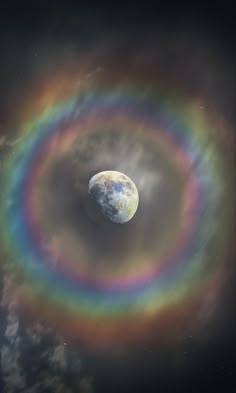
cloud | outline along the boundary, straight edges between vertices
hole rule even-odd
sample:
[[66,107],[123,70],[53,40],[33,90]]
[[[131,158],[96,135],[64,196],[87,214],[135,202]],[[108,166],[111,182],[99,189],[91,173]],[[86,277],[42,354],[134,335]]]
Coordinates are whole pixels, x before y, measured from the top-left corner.
[[[21,389],[25,387],[25,379],[23,375],[22,376],[22,371],[20,365],[20,354],[19,350],[17,346],[3,345],[0,350],[1,355],[1,359],[2,377],[5,384],[6,388],[10,390],[11,389]],[[14,392],[14,390],[11,391]]]
[[65,370],[67,366],[67,362],[66,358],[65,347],[63,344],[60,344],[54,347],[56,348],[53,349],[53,353],[50,358],[49,360],[55,369],[60,370]]
[[94,393],[93,380],[90,376],[90,378],[84,377],[81,381],[79,387],[79,393]]

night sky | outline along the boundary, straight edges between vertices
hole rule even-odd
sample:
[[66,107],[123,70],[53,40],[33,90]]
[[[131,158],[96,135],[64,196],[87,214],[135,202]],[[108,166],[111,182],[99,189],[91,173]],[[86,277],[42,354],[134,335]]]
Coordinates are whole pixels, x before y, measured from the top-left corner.
[[[235,371],[235,248],[233,244],[235,188],[235,173],[232,168],[235,157],[235,70],[235,55],[233,45],[233,10],[223,5],[206,8],[196,2],[187,8],[154,5],[140,6],[136,4],[124,7],[117,4],[88,6],[58,1],[29,5],[8,3],[0,12],[0,193],[4,188],[4,178],[17,179],[27,170],[33,191],[30,195],[28,213],[38,247],[42,245],[38,235],[42,227],[52,249],[52,256],[59,256],[52,268],[72,279],[73,272],[78,273],[72,260],[79,254],[85,274],[78,297],[83,299],[82,308],[68,316],[65,310],[75,307],[73,301],[65,301],[58,288],[61,281],[52,283],[59,294],[55,301],[51,292],[41,278],[18,267],[18,255],[30,261],[35,249],[12,246],[12,253],[4,249],[5,228],[14,224],[15,214],[21,215],[20,202],[26,188],[20,182],[17,189],[9,179],[8,196],[19,191],[19,203],[0,226],[0,299],[3,299],[5,277],[9,275],[8,266],[17,276],[12,280],[15,293],[28,280],[29,295],[35,281],[40,293],[32,293],[33,302],[19,301],[19,329],[17,334],[22,337],[21,355],[25,362],[25,381],[20,389],[11,385],[4,374],[3,349],[6,345],[6,332],[12,295],[0,304],[0,389],[5,393],[42,393],[34,387],[29,366],[39,355],[31,353],[31,344],[25,344],[27,328],[36,320],[45,327],[42,331],[43,351],[52,348],[56,340],[67,342],[67,369],[63,372],[55,366],[50,375],[62,377],[61,389],[49,385],[47,392],[109,393],[142,392],[236,392]],[[178,160],[176,145],[156,138],[154,130],[172,127],[179,132],[178,142],[187,151],[190,145],[181,130],[196,120],[196,128],[201,126],[199,107],[205,111],[207,139],[204,133],[199,155],[206,150],[206,169],[209,179],[205,186],[210,200],[199,197],[203,207],[196,213],[196,238],[207,224],[205,204],[216,205],[209,214],[210,218],[219,214],[213,237],[206,238],[209,246],[199,257],[203,239],[193,241],[184,254],[187,260],[205,260],[197,272],[187,274],[182,267],[165,281],[161,281],[161,312],[156,311],[156,287],[143,298],[142,290],[153,285],[133,279],[132,274],[154,269],[153,255],[163,258],[159,245],[169,252],[182,217],[179,212],[185,186],[194,187]],[[135,180],[141,200],[137,216],[126,226],[115,226],[105,220],[98,224],[88,219],[87,183],[92,174],[109,168],[123,172]],[[47,142],[48,134],[47,128],[55,123],[62,135],[38,151],[41,140],[32,140],[33,151],[27,135],[21,142],[18,130],[28,127],[41,133]],[[18,163],[33,152],[37,164],[26,162],[18,174],[8,158],[15,151],[20,157]],[[67,102],[68,92],[78,87],[83,93],[81,108],[78,116],[76,99]],[[45,107],[49,108],[47,124],[42,126],[35,120]],[[208,153],[212,144],[216,164],[208,164]],[[48,371],[48,360],[37,365],[40,374]],[[79,378],[72,363],[79,358],[82,365]],[[54,111],[52,104],[58,97],[63,99],[60,108]],[[184,102],[187,106],[185,126],[179,125],[184,117]],[[183,273],[184,289],[182,294],[178,283]],[[73,139],[74,130],[82,133],[79,139]],[[69,263],[61,268],[60,255]],[[219,190],[223,190],[216,202],[213,194]],[[219,255],[220,262],[216,269],[212,265]],[[127,271],[133,280],[123,281]],[[155,102],[158,103],[160,117],[156,116]],[[170,301],[165,292],[165,284],[170,290]],[[185,200],[192,202],[195,190]],[[0,204],[4,206],[4,194],[0,194]],[[169,107],[181,117],[170,115]],[[205,174],[199,165],[199,179]],[[104,294],[111,293],[111,305]],[[138,321],[132,319],[137,307]],[[132,80],[136,88],[126,88]],[[74,287],[67,286],[75,298]],[[81,115],[82,127],[76,120]],[[196,117],[191,112],[197,106]],[[219,169],[219,179],[213,175]],[[190,218],[189,231],[193,220],[189,212]],[[89,281],[93,273],[97,279]],[[122,318],[119,327],[116,318]],[[152,312],[159,316],[150,318]],[[121,298],[116,302],[117,292]],[[12,235],[16,242],[19,236]],[[80,378],[77,386],[74,379]]]

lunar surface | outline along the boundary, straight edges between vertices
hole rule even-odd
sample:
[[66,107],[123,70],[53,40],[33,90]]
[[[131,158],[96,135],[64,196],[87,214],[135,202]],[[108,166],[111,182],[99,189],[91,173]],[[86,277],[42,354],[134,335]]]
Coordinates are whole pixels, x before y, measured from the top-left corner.
[[129,177],[122,173],[117,171],[103,171],[93,176],[89,182],[89,193],[96,202],[103,215],[105,216],[115,223],[123,224],[131,220],[138,208],[139,198],[138,191],[135,184]]

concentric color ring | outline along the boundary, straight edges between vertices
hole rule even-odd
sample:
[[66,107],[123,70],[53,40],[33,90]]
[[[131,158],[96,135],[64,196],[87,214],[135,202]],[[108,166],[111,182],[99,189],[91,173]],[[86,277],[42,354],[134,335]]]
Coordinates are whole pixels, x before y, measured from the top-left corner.
[[[120,342],[136,339],[149,335],[156,326],[153,322],[163,320],[163,312],[166,316],[166,324],[171,325],[170,320],[178,321],[178,314],[185,322],[187,314],[190,325],[196,305],[208,291],[217,293],[220,286],[224,259],[227,252],[227,245],[223,245],[218,259],[210,262],[206,250],[213,233],[219,238],[222,229],[227,230],[227,221],[216,220],[217,211],[225,196],[224,162],[218,144],[214,140],[213,124],[204,116],[199,108],[187,105],[171,106],[156,95],[143,96],[140,89],[110,87],[103,90],[84,91],[65,96],[62,100],[53,102],[50,108],[35,118],[27,128],[23,127],[21,140],[14,152],[7,159],[5,165],[4,196],[1,208],[1,221],[3,245],[15,268],[26,281],[26,287],[33,299],[32,303],[39,309],[52,314],[54,321],[63,320],[64,327],[82,340],[99,343],[114,343],[118,336]],[[68,156],[72,148],[84,134],[91,136],[105,129],[115,135],[121,132],[135,138],[137,131],[141,141],[145,139],[159,150],[162,157],[175,172],[181,187],[178,220],[171,233],[165,233],[165,247],[156,255],[151,255],[148,262],[143,258],[115,270],[103,268],[92,271],[80,255],[68,255],[68,249],[62,249],[58,254],[55,247],[44,247],[49,218],[44,209],[42,194],[48,174],[59,158]],[[163,326],[157,333],[162,338],[168,334]],[[140,329],[133,326],[142,319]]]

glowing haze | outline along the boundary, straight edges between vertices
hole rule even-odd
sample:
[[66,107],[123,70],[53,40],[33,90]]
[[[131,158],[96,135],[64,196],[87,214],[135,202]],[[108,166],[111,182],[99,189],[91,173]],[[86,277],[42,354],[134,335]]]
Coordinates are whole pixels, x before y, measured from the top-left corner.
[[[154,48],[150,44],[150,48],[139,50],[138,55],[126,59],[124,64],[109,46],[94,50],[90,54],[82,52],[68,53],[68,59],[58,67],[55,59],[51,59],[50,68],[41,63],[30,84],[32,93],[20,99],[23,103],[14,120],[19,126],[14,137],[17,141],[4,157],[2,173],[2,193],[0,209],[0,246],[6,265],[14,269],[22,306],[26,313],[34,313],[48,319],[70,337],[93,347],[123,346],[129,343],[136,346],[147,341],[178,344],[179,333],[194,331],[200,334],[217,312],[217,304],[223,301],[223,289],[227,283],[232,235],[233,167],[229,140],[233,137],[222,120],[222,115],[214,112],[205,104],[208,98],[185,80],[180,70],[166,70],[161,62],[161,52],[153,59]],[[139,208],[133,220],[125,226],[115,227],[105,221],[98,226],[86,217],[86,197],[88,182],[92,175],[107,168],[127,174],[136,184],[140,194]],[[211,65],[205,69],[207,76]]]

